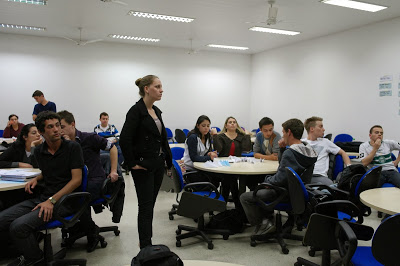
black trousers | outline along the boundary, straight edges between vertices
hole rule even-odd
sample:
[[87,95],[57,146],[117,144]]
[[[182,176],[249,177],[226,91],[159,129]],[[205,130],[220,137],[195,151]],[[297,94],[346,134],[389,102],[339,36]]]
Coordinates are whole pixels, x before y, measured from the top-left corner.
[[145,170],[132,170],[131,173],[135,184],[137,197],[138,201],[138,221],[137,219],[140,245],[140,248],[143,248],[147,246],[152,244],[151,237],[152,239],[152,225],[154,209],[155,204],[158,193],[162,183],[164,171],[164,161],[160,157],[160,162],[155,166],[153,170],[149,171]]

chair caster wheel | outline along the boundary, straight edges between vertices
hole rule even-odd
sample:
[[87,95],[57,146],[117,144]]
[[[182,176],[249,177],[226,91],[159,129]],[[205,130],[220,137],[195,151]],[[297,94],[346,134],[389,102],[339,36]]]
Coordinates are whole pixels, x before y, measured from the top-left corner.
[[208,249],[212,250],[214,247],[213,243],[208,243]]
[[229,236],[230,235],[223,235],[223,239],[226,240],[228,240]]
[[176,235],[180,235],[181,234],[181,230],[179,229],[176,230]]
[[255,240],[251,240],[250,244],[253,248],[254,247],[257,245]]
[[296,262],[295,261],[294,266],[300,266],[302,265],[298,262]]
[[282,253],[284,254],[288,254],[289,252],[289,250],[285,247],[286,248],[282,248]]
[[378,211],[378,218],[382,218],[382,212]]
[[182,241],[178,240],[176,242],[176,247],[181,247],[181,242]]
[[174,220],[174,216],[173,215],[169,215],[169,220]]
[[309,250],[308,254],[310,255],[308,256],[314,257],[315,255],[315,251],[313,250]]
[[114,232],[115,236],[119,236],[120,234],[120,230],[114,230]]
[[101,241],[100,244],[101,248],[106,248],[108,244],[106,241]]

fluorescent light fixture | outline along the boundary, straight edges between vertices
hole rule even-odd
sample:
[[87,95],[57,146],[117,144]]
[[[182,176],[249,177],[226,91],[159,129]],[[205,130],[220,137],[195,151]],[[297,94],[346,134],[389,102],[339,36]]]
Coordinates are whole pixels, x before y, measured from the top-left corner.
[[30,4],[42,5],[46,5],[47,4],[47,0],[8,0],[6,1],[12,2],[16,2]]
[[121,39],[131,40],[140,41],[155,42],[159,42],[160,40],[161,39],[149,38],[143,37],[139,37],[123,35],[113,34],[111,34],[107,37]]
[[284,30],[269,28],[264,27],[260,27],[256,26],[256,27],[249,28],[249,30],[254,31],[269,33],[279,34],[286,35],[290,35],[292,36],[300,34],[300,32]]
[[387,8],[388,7],[378,5],[361,2],[350,0],[321,0],[322,3],[339,6],[356,9],[363,10],[363,11],[376,12]]
[[189,23],[193,21],[195,19],[191,18],[179,17],[166,15],[149,13],[137,11],[135,11],[132,10],[128,12],[128,15],[130,15],[138,17],[155,19],[162,20],[172,21],[176,22],[180,22]]
[[206,45],[209,47],[216,48],[230,49],[237,50],[247,50],[250,48],[246,47],[230,46],[225,45],[211,44]]
[[8,24],[4,23],[0,23],[0,27],[2,27],[8,29],[17,29],[30,30],[34,30],[43,31],[47,29],[43,27],[32,26],[20,25]]

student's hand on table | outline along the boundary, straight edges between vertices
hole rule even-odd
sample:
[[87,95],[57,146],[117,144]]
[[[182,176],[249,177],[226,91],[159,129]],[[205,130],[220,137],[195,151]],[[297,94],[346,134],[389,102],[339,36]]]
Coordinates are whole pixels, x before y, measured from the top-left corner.
[[147,170],[147,169],[139,165],[135,165],[135,166],[131,168],[134,170]]
[[25,183],[25,192],[30,193],[28,194],[33,194],[32,190],[36,187],[37,183],[37,179],[36,178],[32,178],[26,185]]
[[284,139],[283,138],[279,140],[278,143],[279,147],[283,148],[286,147],[286,143]]
[[32,211],[34,211],[39,208],[40,208],[39,214],[38,216],[39,218],[43,217],[43,221],[47,222],[52,219],[52,215],[54,206],[50,201],[51,200],[47,200],[37,205]]
[[33,168],[33,166],[32,165],[27,163],[19,162],[19,168]]
[[118,180],[118,173],[116,172],[111,172],[108,176],[109,179],[110,177],[112,183],[113,182],[114,182]]
[[214,152],[210,152],[209,151],[208,156],[210,156],[211,160],[213,160],[218,157],[217,153],[215,150]]

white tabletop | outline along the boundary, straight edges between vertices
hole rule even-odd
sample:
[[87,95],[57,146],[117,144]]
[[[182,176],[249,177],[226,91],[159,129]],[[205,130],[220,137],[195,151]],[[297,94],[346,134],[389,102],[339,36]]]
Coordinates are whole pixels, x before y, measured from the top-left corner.
[[361,202],[370,207],[376,210],[392,215],[400,212],[400,189],[396,187],[390,187],[386,188],[379,188],[367,190],[360,194],[360,198]]
[[183,143],[171,143],[169,144],[170,148],[174,147],[178,147],[185,148],[185,144]]
[[[26,182],[22,182],[6,181],[1,180],[1,177],[0,180],[0,191],[4,191],[11,190],[20,189],[25,187]],[[34,172],[40,172],[40,169],[32,168],[28,170],[30,170]],[[9,168],[12,169],[16,169],[14,168]],[[1,170],[5,170],[7,169],[3,169]],[[24,169],[27,170],[27,169],[28,168]]]
[[[278,161],[274,161],[264,160],[265,161],[253,163],[247,162],[230,163],[230,166],[225,166],[214,168],[205,167],[205,163],[199,162],[194,162],[194,167],[199,170],[217,173],[232,174],[247,175],[270,174],[274,174],[277,170],[279,165]],[[224,159],[223,157],[219,159]]]

